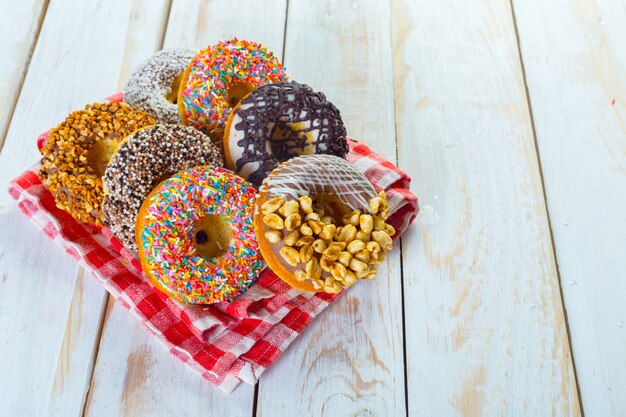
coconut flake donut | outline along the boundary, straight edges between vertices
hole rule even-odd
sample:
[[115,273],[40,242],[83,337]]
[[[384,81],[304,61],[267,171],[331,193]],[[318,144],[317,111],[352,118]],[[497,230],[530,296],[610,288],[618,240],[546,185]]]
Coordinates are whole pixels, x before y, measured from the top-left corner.
[[104,184],[105,196],[102,207],[104,223],[119,240],[129,249],[137,250],[135,239],[135,227],[137,215],[143,202],[155,186],[164,179],[188,168],[205,165],[223,166],[220,152],[208,136],[187,125],[157,125],[137,131],[125,140],[111,159],[105,171]]
[[344,158],[348,151],[345,128],[338,109],[320,92],[314,92],[309,86],[292,81],[259,87],[243,99],[231,114],[226,128],[224,148],[226,162],[229,167],[255,185],[260,185],[263,179],[279,164],[295,156],[306,154],[329,154]]
[[288,80],[284,70],[278,59],[265,47],[258,43],[239,40],[235,38],[207,48],[198,52],[189,64],[183,75],[178,98],[178,108],[183,122],[207,133],[216,141],[221,141],[225,124],[232,108],[247,94],[258,86]]
[[41,151],[43,155],[41,160],[42,166],[39,175],[42,182],[54,196],[57,207],[66,211],[79,221],[102,226],[101,205],[104,196],[102,178],[105,167],[118,144],[123,138],[138,129],[154,124],[154,119],[147,114],[123,103],[95,103],[68,115],[66,119],[50,132],[49,138]]
[[182,49],[170,49],[160,51],[142,63],[132,74],[128,80],[124,89],[125,101],[129,104],[151,115],[160,123],[181,123],[177,105],[177,96],[183,73],[194,55],[195,51]]
[[276,168],[266,179],[260,188],[255,215],[255,228],[260,249],[267,264],[280,278],[293,287],[303,291],[337,293],[361,279],[372,279],[376,274],[376,266],[383,262],[392,244],[391,237],[396,231],[385,222],[390,212],[384,191],[377,195],[372,185],[363,174],[345,160],[335,156],[314,154],[293,158]]
[[220,167],[202,166],[186,170],[164,181],[153,190],[142,206],[137,219],[136,236],[140,260],[145,276],[161,291],[177,300],[194,304],[210,304],[223,301],[231,301],[250,287],[264,265],[258,246],[253,225],[256,190],[242,178]]

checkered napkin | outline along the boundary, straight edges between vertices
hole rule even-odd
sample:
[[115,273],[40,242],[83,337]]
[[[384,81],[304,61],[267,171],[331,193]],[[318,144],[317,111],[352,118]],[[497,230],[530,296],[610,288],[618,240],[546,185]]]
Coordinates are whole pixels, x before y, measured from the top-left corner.
[[[10,185],[9,192],[25,215],[95,277],[120,304],[133,313],[158,340],[166,346],[170,353],[185,363],[207,380],[228,394],[242,381],[253,385],[263,372],[275,362],[293,340],[307,327],[318,314],[340,295],[317,293],[305,293],[291,288],[266,267],[249,291],[232,302],[205,306],[194,306],[178,303],[154,288],[143,276],[136,255],[128,250],[106,229],[79,223],[64,211],[57,208],[53,198],[38,178],[37,172],[40,166],[36,165],[16,179]],[[365,145],[350,140],[350,151],[347,157],[372,183],[377,191],[386,190],[392,215],[387,221],[397,229],[396,238],[405,231],[416,216],[418,209],[416,196],[409,191],[410,178],[391,163],[373,152]],[[44,134],[37,140],[40,147],[48,137]]]

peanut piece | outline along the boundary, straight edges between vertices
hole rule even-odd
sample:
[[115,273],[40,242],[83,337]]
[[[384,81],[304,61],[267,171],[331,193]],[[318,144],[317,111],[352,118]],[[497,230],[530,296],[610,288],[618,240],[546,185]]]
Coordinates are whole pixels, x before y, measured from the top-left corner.
[[281,207],[278,209],[279,213],[285,217],[287,217],[293,214],[295,214],[299,213],[299,206],[298,201],[293,200],[287,202]]
[[331,269],[331,273],[332,275],[336,280],[343,281],[347,275],[347,271],[345,267],[345,266],[340,263],[334,263]]
[[325,292],[329,293],[333,293],[335,294],[340,292],[342,287],[339,283],[330,276],[325,279],[323,288]]
[[313,243],[315,239],[311,236],[301,236],[295,244],[296,247],[300,247],[311,244]]
[[334,263],[333,261],[329,259],[325,256],[322,256],[319,263],[322,269],[327,272],[330,272]]
[[358,274],[358,272],[363,271],[367,269],[367,264],[357,259],[353,258],[352,258],[348,267]]
[[273,229],[282,230],[284,227],[284,223],[282,218],[278,215],[274,213],[270,213],[270,214],[264,216],[263,220],[264,224]]
[[384,231],[376,231],[372,232],[372,237],[374,241],[378,243],[381,248],[387,250],[391,250],[392,248],[392,240],[390,236]]
[[390,224],[386,224],[386,226],[385,231],[391,236],[395,235],[396,232],[395,228],[391,225]]
[[319,234],[322,230],[322,227],[325,225],[319,221],[316,221],[310,220],[307,222],[308,226],[309,227],[310,227],[313,233],[319,235]]
[[360,228],[363,232],[368,233],[372,232],[373,228],[373,218],[371,215],[367,214],[362,214],[359,220],[359,224]]
[[348,266],[349,266],[350,261],[352,258],[352,254],[346,251],[342,251],[339,255],[338,260],[338,262],[347,267]]
[[294,272],[294,276],[296,280],[301,282],[305,280],[307,277],[306,272],[301,269],[299,269]]
[[335,233],[337,228],[334,224],[327,224],[322,227],[322,229],[318,234],[321,239],[327,240],[331,240],[333,237]]
[[316,221],[320,221],[320,217],[317,213],[313,212],[311,213],[306,214],[305,219],[307,222],[311,220]]
[[282,239],[282,234],[280,231],[276,230],[268,230],[270,231],[266,231],[264,235],[269,242],[275,244],[275,243],[279,243]]
[[382,203],[382,199],[380,197],[376,197],[369,201],[369,206],[372,213],[378,213]]
[[356,236],[357,230],[355,226],[351,224],[349,224],[342,227],[340,232],[338,236],[336,234],[336,240],[344,242],[349,243],[356,238]]
[[307,224],[302,224],[300,227],[300,232],[304,235],[310,236],[313,235],[313,231],[311,227]]
[[379,216],[375,216],[373,220],[374,223],[373,230],[378,231],[382,230],[386,230],[386,224],[384,220],[380,217]]
[[366,244],[362,241],[358,240],[354,240],[348,244],[346,250],[352,254],[354,255],[356,253],[360,251],[366,247]]
[[314,251],[311,245],[306,245],[302,247],[301,246],[299,253],[301,262],[306,262],[310,261],[313,255]]
[[364,242],[367,243],[371,240],[371,236],[370,233],[366,233],[361,230],[359,230],[358,232],[357,230],[356,240],[359,240]]
[[300,196],[299,198],[300,206],[303,212],[308,214],[313,212],[312,207],[312,199],[308,196]]
[[321,267],[317,258],[311,258],[307,263],[305,267],[305,270],[308,278],[313,281],[313,280],[318,279],[321,277],[322,273],[323,272]]
[[340,252],[341,254],[341,250],[339,247],[331,245],[323,252],[323,257],[324,257],[332,261],[334,261],[338,259]]
[[369,251],[366,250],[368,249],[362,249],[362,250],[354,254],[353,256],[360,261],[361,261],[367,264],[370,260],[370,255]]
[[342,216],[342,221],[344,225],[350,224],[354,226],[360,225],[359,224],[359,220],[361,212],[358,210],[353,210],[353,211]]
[[376,253],[376,254],[380,252],[381,249],[379,244],[377,242],[373,241],[366,243],[366,248],[369,252],[373,254]]
[[287,234],[283,240],[284,244],[288,246],[294,246],[300,238],[300,234],[298,230],[295,230]]
[[265,201],[261,207],[261,210],[262,214],[266,215],[274,212],[280,208],[284,203],[284,198],[281,196],[277,196],[269,199]]
[[333,224],[334,221],[332,217],[328,216],[324,216],[321,218],[321,222],[325,224]]
[[374,268],[373,268],[362,278],[360,279],[367,280],[374,278],[377,274],[377,270]]
[[314,251],[321,254],[322,253],[326,250],[327,246],[327,244],[324,240],[320,239],[316,239],[312,244],[312,246],[314,249]]
[[294,213],[287,216],[284,222],[284,226],[288,231],[294,230],[299,227],[300,227],[301,223],[301,218],[300,214],[296,213]]
[[295,249],[291,247],[285,246],[278,250],[280,254],[287,263],[292,266],[297,266],[300,262],[299,252]]
[[346,276],[343,281],[346,286],[350,286],[357,282],[358,280],[357,275],[356,277],[355,273],[350,270],[347,270],[346,272]]

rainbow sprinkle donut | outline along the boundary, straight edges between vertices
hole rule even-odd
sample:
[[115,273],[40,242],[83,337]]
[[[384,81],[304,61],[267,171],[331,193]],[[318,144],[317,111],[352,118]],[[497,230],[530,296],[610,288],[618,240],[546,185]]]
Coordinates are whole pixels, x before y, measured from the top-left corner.
[[178,107],[183,122],[207,133],[215,140],[221,141],[226,121],[232,108],[245,96],[257,87],[270,83],[275,83],[288,80],[284,68],[276,57],[265,47],[258,43],[235,39],[223,41],[198,52],[188,65],[183,75],[178,97]]
[[250,287],[264,265],[254,231],[253,220],[256,190],[248,183],[231,172],[217,167],[203,166],[186,170],[164,181],[155,188],[144,202],[137,217],[136,236],[140,259],[144,273],[157,289],[177,300],[193,304],[210,304],[223,301],[231,301]]

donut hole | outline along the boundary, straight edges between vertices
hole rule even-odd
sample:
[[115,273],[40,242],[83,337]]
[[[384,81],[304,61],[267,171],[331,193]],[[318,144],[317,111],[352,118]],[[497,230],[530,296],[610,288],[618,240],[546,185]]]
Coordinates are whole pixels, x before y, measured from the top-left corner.
[[270,126],[270,140],[269,142],[272,153],[281,163],[295,156],[312,154],[316,153],[315,146],[316,137],[315,136],[315,131],[309,130],[310,122],[298,122],[294,123],[290,122],[278,121]]
[[170,91],[166,96],[166,100],[174,104],[177,104],[178,92],[182,81],[183,73],[181,73],[176,76],[172,82]]
[[108,138],[104,138],[96,142],[88,152],[86,156],[88,164],[91,166],[97,176],[102,177],[104,174],[106,166],[118,147],[119,140],[110,137]]
[[229,223],[224,220],[220,215],[209,214],[204,217],[195,223],[193,240],[195,248],[198,254],[208,259],[223,256],[228,250],[232,236],[232,230]]
[[256,87],[250,83],[244,82],[239,82],[230,87],[227,91],[226,100],[231,108],[233,108],[247,95],[253,91]]

